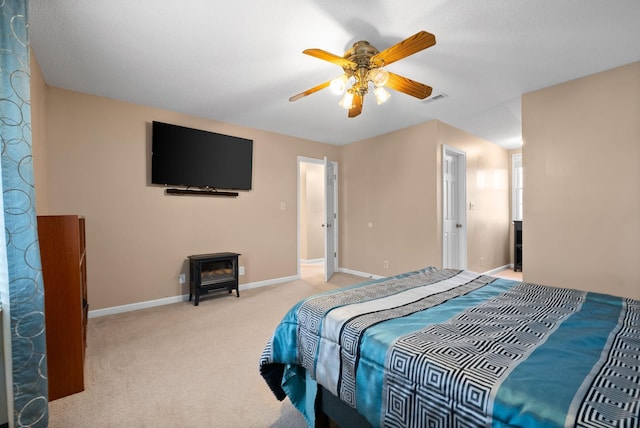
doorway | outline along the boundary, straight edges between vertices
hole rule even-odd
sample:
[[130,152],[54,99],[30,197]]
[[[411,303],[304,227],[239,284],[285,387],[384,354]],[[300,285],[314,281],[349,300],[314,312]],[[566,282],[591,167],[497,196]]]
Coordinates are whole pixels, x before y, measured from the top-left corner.
[[442,160],[442,234],[443,268],[466,269],[467,265],[467,252],[466,189],[466,153],[462,151],[449,146],[443,145]]
[[326,159],[319,159],[298,157],[298,273],[299,277],[313,276],[314,281],[319,280],[326,282],[336,270],[337,260],[337,238],[338,234],[337,201],[337,164]]

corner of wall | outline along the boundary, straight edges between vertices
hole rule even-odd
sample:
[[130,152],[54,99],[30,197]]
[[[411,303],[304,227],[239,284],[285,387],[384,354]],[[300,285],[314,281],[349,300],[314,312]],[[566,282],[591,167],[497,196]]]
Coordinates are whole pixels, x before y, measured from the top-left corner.
[[31,108],[32,146],[36,207],[36,211],[38,215],[48,213],[47,165],[47,154],[46,107],[47,86],[42,74],[39,64],[32,49],[30,51],[30,74]]

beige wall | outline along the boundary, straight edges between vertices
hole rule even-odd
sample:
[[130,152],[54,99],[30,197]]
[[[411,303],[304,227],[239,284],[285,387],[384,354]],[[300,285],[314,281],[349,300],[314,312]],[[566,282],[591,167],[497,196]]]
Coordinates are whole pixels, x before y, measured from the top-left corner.
[[[338,147],[187,116],[172,112],[107,99],[48,86],[46,96],[47,144],[45,180],[36,184],[47,188],[47,201],[38,214],[63,214],[74,213],[87,216],[88,282],[91,310],[175,296],[188,292],[188,288],[178,284],[178,275],[188,271],[184,258],[191,254],[225,251],[241,252],[240,262],[247,270],[240,283],[256,282],[297,275],[297,156],[337,159]],[[155,120],[217,132],[254,140],[253,190],[241,193],[237,198],[165,195],[163,188],[149,185],[149,170],[151,123]],[[287,208],[281,211],[281,202]]]
[[[76,213],[87,216],[89,279],[92,310],[183,294],[188,289],[177,284],[178,273],[186,271],[184,256],[194,253],[227,250],[240,252],[247,273],[240,281],[246,283],[291,276],[296,274],[296,156],[338,159],[340,166],[340,267],[384,276],[430,265],[441,266],[440,191],[441,145],[447,144],[467,152],[468,200],[474,202],[475,210],[468,212],[468,269],[484,271],[507,264],[511,258],[510,191],[501,184],[509,167],[510,153],[438,121],[434,121],[340,148],[45,86],[36,59],[32,56],[32,115],[34,168],[37,214]],[[529,281],[639,297],[640,220],[640,63],[630,65],[525,95],[523,101],[524,166],[525,170],[524,276]],[[221,198],[166,196],[162,189],[148,184],[150,121],[158,120],[255,139],[254,190],[231,199]],[[383,269],[383,260],[389,260],[389,269]],[[487,187],[488,176],[497,178]]]
[[[296,254],[297,156],[321,159],[324,155],[339,162],[340,267],[380,275],[388,275],[430,265],[441,266],[440,191],[440,161],[442,143],[467,151],[469,200],[474,201],[476,209],[468,212],[468,268],[479,272],[508,264],[508,190],[499,187],[480,188],[478,175],[499,177],[508,166],[507,151],[438,121],[434,121],[358,143],[340,147],[313,142],[46,86],[37,68],[32,74],[33,145],[38,214],[79,214],[87,217],[88,283],[92,310],[176,296],[188,292],[187,287],[178,285],[178,274],[187,272],[186,255],[217,251],[241,252],[240,264],[247,268],[241,284],[293,276],[297,273]],[[254,170],[253,191],[241,193],[238,198],[167,196],[161,187],[149,185],[150,125],[156,120],[254,139]],[[389,260],[389,269],[383,269],[383,260]]]
[[595,291],[636,298],[640,298],[640,174],[640,62],[527,94],[523,98],[523,157],[524,179],[523,258],[524,279],[528,281]]
[[[344,146],[341,155],[342,162],[339,176],[340,186],[340,262],[343,267],[384,276],[432,265],[439,265],[441,256],[437,248],[438,241],[436,220],[437,212],[436,200],[437,192],[435,187],[436,169],[437,122],[430,122],[422,125]],[[382,268],[384,260],[389,261],[389,269]]]
[[48,193],[46,184],[47,170],[46,117],[46,85],[36,58],[30,50],[30,70],[31,74],[30,79],[32,123],[32,151],[34,166],[34,177],[35,187],[36,209],[39,212],[47,212],[47,207]]
[[[509,264],[508,239],[509,234],[508,155],[506,150],[438,121],[437,120],[342,147],[340,177],[341,237],[340,242],[341,266],[355,270],[384,276],[432,265],[442,266],[441,195],[441,156],[443,143],[464,151],[467,155],[467,185],[468,201],[474,201],[474,211],[467,211],[468,269],[482,272]],[[388,269],[383,268],[385,259],[390,264]]]
[[[439,142],[466,152],[467,170],[467,257],[468,269],[478,272],[483,272],[510,264],[510,250],[508,245],[509,233],[511,228],[509,183],[510,175],[509,169],[510,159],[508,151],[494,144],[485,141],[444,123],[439,123]],[[440,156],[438,162],[438,226],[441,225],[441,162]],[[437,231],[441,236],[441,228]],[[442,155],[439,149],[438,156]],[[469,208],[473,203],[473,209]]]
[[324,207],[324,164],[308,163],[302,162],[301,168],[301,259],[306,260],[315,260],[324,258],[324,230],[322,226],[325,222]]

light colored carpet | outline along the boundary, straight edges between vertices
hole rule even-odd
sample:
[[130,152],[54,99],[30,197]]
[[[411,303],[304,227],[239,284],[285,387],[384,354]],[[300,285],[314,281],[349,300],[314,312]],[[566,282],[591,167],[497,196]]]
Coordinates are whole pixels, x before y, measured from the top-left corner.
[[322,266],[312,265],[302,270],[303,279],[283,284],[241,291],[241,298],[223,292],[201,300],[198,308],[187,302],[90,319],[88,325],[88,342],[85,366],[85,391],[49,403],[50,428],[97,427],[297,427],[306,427],[304,420],[288,401],[278,402],[258,372],[258,364],[261,353],[277,324],[291,306],[306,296],[334,288],[362,282],[367,279],[337,272],[328,284],[323,281]]
[[[277,401],[259,374],[258,363],[261,353],[277,324],[289,308],[301,299],[312,294],[365,281],[366,278],[340,273],[335,274],[329,283],[324,283],[322,265],[306,265],[301,272],[302,279],[283,284],[241,291],[241,298],[223,292],[201,300],[198,308],[187,302],[90,319],[88,325],[85,370],[85,391],[49,403],[49,427],[57,428],[220,427],[244,428],[249,427],[297,428],[306,426],[303,418],[288,401]],[[513,277],[512,272],[501,272],[495,276]]]

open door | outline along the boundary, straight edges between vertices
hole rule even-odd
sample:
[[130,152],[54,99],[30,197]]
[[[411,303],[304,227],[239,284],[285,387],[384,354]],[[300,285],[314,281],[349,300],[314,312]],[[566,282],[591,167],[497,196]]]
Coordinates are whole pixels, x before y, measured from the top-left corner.
[[466,156],[465,152],[443,145],[442,164],[442,224],[443,268],[466,269],[467,259],[466,254],[467,248],[466,243],[467,239],[466,232]]
[[325,190],[325,258],[325,282],[327,282],[335,272],[337,261],[337,251],[336,247],[337,237],[337,222],[336,197],[337,165],[329,160],[325,156],[324,161],[325,178],[324,182]]

